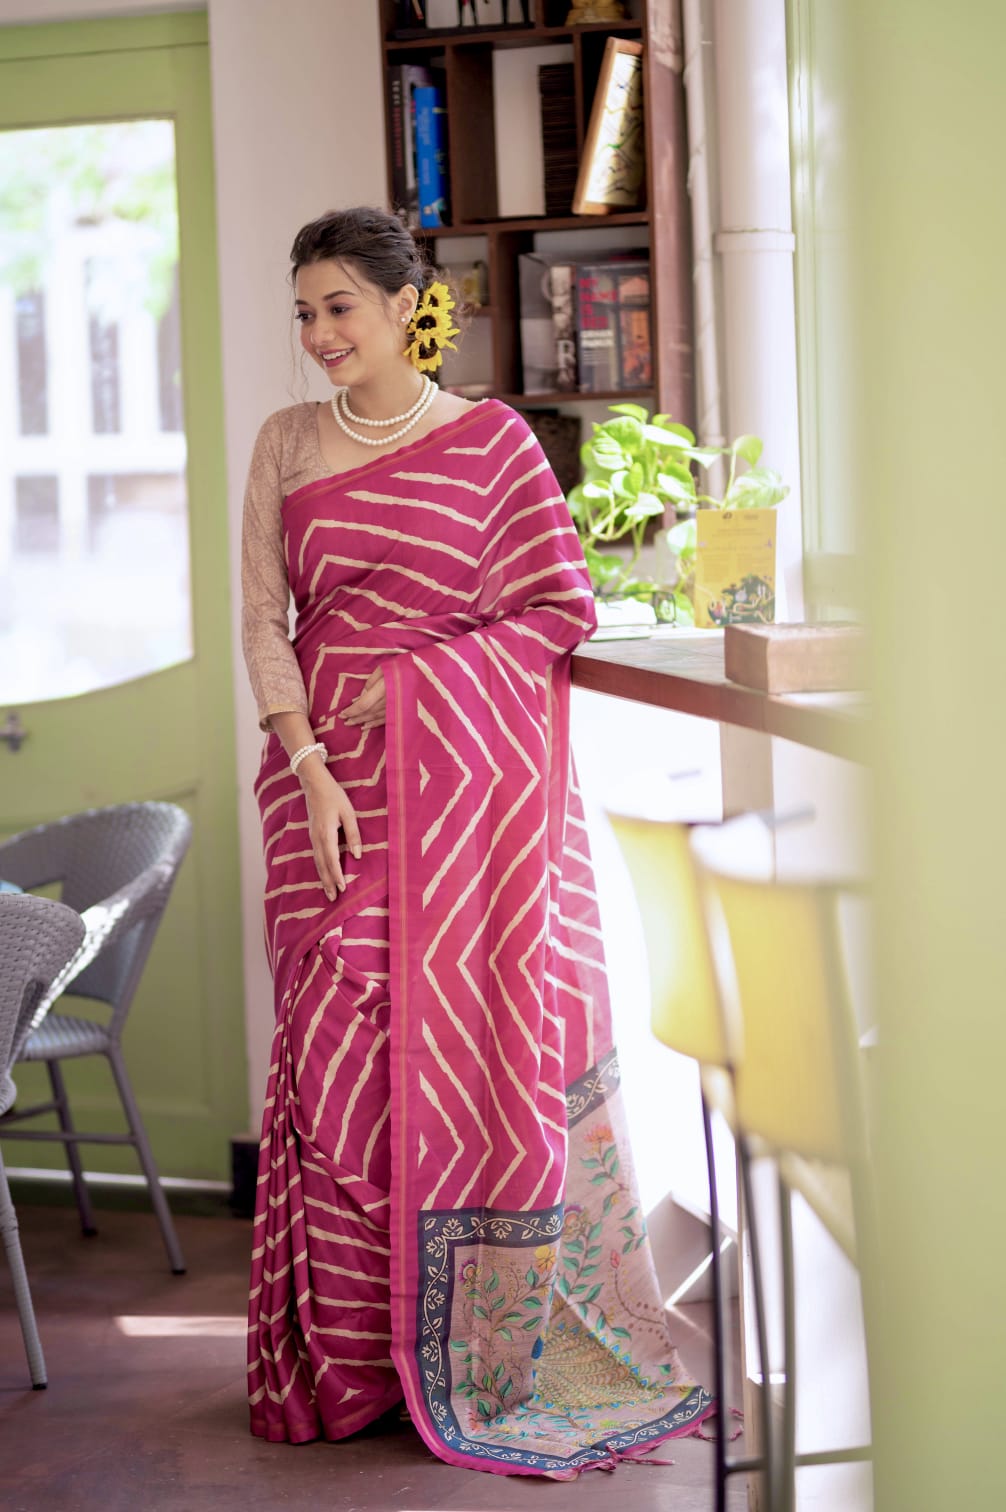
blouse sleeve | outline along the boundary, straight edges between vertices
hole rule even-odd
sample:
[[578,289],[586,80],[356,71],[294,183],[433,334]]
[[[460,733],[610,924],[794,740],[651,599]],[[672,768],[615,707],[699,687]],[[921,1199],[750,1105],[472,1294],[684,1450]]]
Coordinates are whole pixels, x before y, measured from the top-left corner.
[[308,702],[300,667],[289,638],[288,611],[290,591],[281,527],[281,428],[278,416],[273,416],[262,426],[255,444],[245,492],[242,541],[242,646],[262,730],[269,730],[271,715],[296,711],[308,715]]

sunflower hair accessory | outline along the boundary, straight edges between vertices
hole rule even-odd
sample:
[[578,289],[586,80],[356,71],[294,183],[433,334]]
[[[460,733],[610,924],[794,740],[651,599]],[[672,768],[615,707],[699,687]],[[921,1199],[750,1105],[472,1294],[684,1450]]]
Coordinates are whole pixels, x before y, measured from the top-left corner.
[[444,348],[457,349],[451,338],[459,334],[459,329],[453,325],[450,312],[454,307],[454,302],[446,285],[438,280],[428,285],[421,295],[413,316],[407,327],[407,339],[406,354],[417,370],[424,373],[434,371],[442,365]]

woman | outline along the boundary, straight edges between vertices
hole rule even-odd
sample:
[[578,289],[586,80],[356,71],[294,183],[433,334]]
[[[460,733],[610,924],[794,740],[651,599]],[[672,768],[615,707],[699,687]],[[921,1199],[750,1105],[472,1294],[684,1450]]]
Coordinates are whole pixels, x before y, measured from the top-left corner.
[[[298,233],[291,256],[302,347],[334,386],[330,404],[298,404],[269,418],[257,440],[246,497],[244,647],[267,739],[257,786],[268,871],[265,915],[278,1012],[262,1142],[251,1295],[249,1373],[253,1433],[275,1440],[338,1439],[359,1430],[403,1399],[426,1444],[445,1461],[498,1472],[568,1476],[697,1425],[711,1402],[682,1375],[669,1345],[618,1117],[617,1083],[590,864],[568,747],[569,654],[595,626],[590,583],[561,492],[524,420],[496,398],[473,404],[439,390],[427,376],[454,335],[450,299],[395,216],[364,208],[326,215]],[[291,590],[298,616],[292,645],[286,623]]]

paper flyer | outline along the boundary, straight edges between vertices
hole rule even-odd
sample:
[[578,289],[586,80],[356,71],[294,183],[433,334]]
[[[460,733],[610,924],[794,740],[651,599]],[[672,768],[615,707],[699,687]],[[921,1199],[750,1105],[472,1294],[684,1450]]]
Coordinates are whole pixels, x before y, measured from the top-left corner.
[[696,555],[694,601],[696,628],[715,628],[730,623],[772,623],[775,617],[776,511],[772,509],[751,509],[735,510],[705,509],[696,514]]

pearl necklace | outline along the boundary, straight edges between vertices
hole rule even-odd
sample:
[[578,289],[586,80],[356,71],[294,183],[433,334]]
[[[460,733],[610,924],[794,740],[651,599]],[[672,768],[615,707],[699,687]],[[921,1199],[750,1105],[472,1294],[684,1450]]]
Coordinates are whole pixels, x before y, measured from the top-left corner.
[[378,420],[359,416],[351,410],[348,398],[348,387],[338,391],[345,418],[355,424],[371,427],[380,427],[396,424],[410,419],[423,404],[426,399],[428,389],[434,386],[431,380],[424,374],[420,376],[421,384],[418,398],[410,408],[400,415]]
[[[338,425],[349,438],[361,444],[372,446],[385,446],[403,437],[419,422],[432,403],[438,391],[437,385],[424,376],[424,389],[418,401],[403,415],[381,420],[370,420],[354,415],[349,406],[345,389],[340,389],[330,400],[333,415]],[[344,416],[344,412],[357,423],[375,426],[394,424],[401,420],[407,421],[399,429],[379,438],[362,435],[352,429]]]

